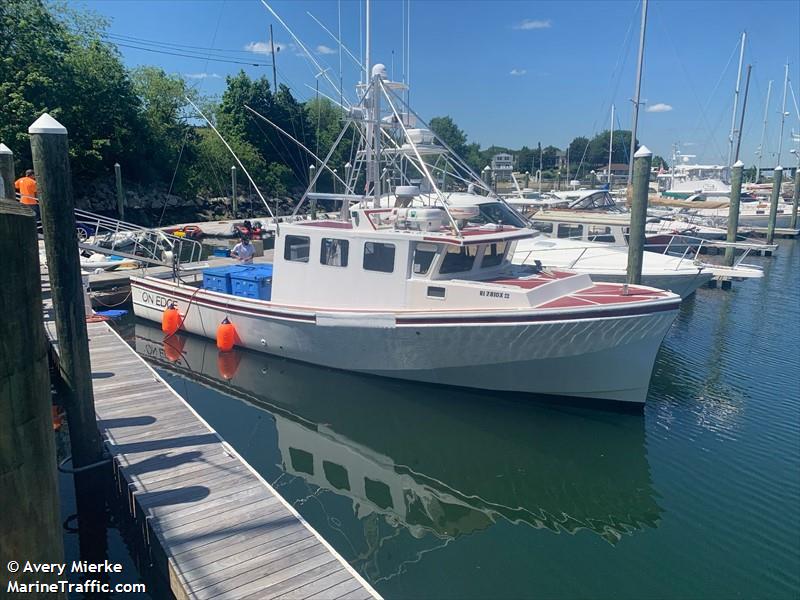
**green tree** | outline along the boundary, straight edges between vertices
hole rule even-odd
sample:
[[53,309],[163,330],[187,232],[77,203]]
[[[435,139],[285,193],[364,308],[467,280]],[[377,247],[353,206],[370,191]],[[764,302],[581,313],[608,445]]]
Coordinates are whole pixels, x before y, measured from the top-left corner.
[[457,154],[463,158],[467,152],[467,135],[458,127],[450,116],[444,116],[442,117],[434,117],[428,122],[431,131]]

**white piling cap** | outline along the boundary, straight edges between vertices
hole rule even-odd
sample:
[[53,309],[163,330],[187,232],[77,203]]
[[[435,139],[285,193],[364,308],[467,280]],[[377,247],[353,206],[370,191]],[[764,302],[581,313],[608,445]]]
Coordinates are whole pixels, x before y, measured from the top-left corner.
[[783,167],[779,165],[774,168],[774,171],[782,171],[783,169]]
[[29,128],[27,133],[32,134],[56,134],[67,135],[67,129],[47,113],[43,113]]
[[744,163],[740,160],[737,160],[733,165],[734,168],[740,168],[744,167]]
[[635,152],[634,157],[635,158],[652,157],[652,152],[645,146],[643,145]]
[[4,144],[0,142],[0,155],[11,155],[13,154],[11,150]]

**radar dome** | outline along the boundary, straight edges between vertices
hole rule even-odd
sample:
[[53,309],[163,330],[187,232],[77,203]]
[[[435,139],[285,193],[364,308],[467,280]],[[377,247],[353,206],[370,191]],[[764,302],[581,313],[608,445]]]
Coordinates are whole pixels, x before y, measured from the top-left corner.
[[383,79],[387,79],[387,73],[386,66],[380,63],[376,63],[372,68],[372,75],[373,77],[377,75]]

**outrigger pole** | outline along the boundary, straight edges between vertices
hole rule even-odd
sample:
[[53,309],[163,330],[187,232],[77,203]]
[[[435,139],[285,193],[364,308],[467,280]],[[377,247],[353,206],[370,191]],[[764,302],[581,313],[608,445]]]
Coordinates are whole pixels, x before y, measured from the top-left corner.
[[275,214],[272,210],[255,182],[241,161],[231,147],[208,118],[204,114],[188,97],[184,97],[195,109],[212,129],[229,151],[248,179],[255,189],[257,193],[267,209],[276,226],[276,235],[280,235],[280,224]]

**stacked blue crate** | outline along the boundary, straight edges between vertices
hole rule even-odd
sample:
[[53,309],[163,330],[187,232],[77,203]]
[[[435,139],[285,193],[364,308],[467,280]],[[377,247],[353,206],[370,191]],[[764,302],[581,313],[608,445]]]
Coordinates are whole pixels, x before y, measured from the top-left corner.
[[224,266],[203,269],[203,288],[212,291],[223,293],[232,294],[231,274],[241,270],[249,268],[241,265],[228,265]]
[[263,265],[253,265],[230,274],[232,293],[233,295],[243,297],[264,300],[271,300],[271,289],[273,266],[269,264]]

